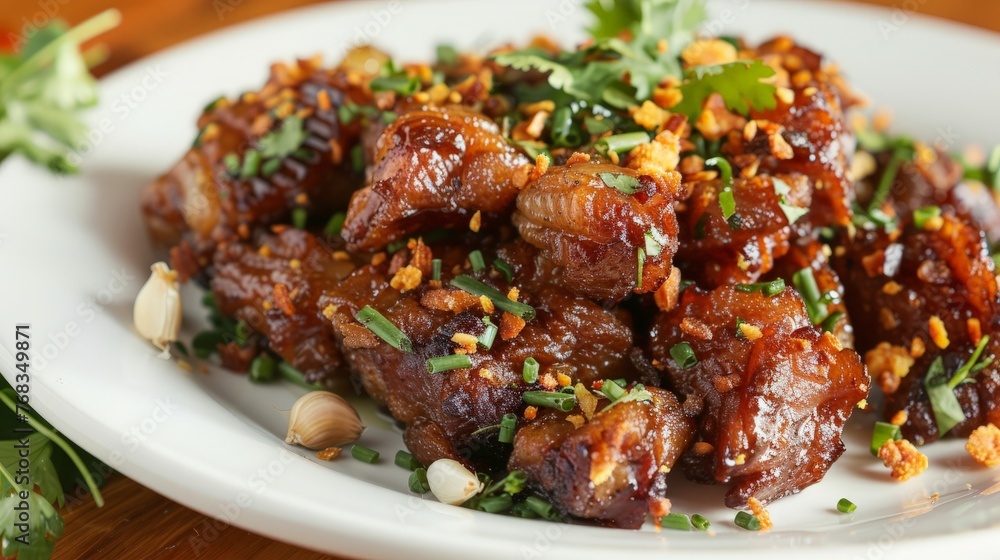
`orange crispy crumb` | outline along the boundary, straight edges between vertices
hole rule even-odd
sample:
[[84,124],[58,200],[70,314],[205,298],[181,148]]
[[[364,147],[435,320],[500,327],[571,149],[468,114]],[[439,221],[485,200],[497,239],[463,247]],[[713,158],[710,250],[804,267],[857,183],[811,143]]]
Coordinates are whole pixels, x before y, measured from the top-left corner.
[[982,337],[981,322],[976,318],[968,318],[966,324],[967,330],[970,340],[974,343],[978,344]]
[[679,296],[679,289],[681,278],[681,271],[676,267],[672,267],[669,275],[667,279],[654,294],[654,300],[658,308],[662,311],[669,311],[676,307]]
[[331,256],[335,261],[349,261],[351,257],[347,251],[341,250],[337,250],[332,253]]
[[537,413],[537,407],[533,406],[528,406],[524,412],[524,418],[528,420],[535,420]]
[[460,313],[474,308],[480,305],[480,300],[475,296],[463,291],[454,291],[442,288],[429,291],[422,295],[420,301],[421,305],[430,309]]
[[516,337],[526,325],[526,321],[518,316],[505,312],[501,316],[499,327],[499,333],[502,340],[510,340]]
[[261,246],[258,250],[258,254],[263,257],[270,257],[272,253],[270,247],[266,244]]
[[534,167],[529,175],[529,181],[531,182],[535,181],[543,175],[547,171],[550,164],[549,158],[544,154],[539,154],[536,158]]
[[553,390],[558,387],[558,383],[555,377],[550,373],[547,372],[539,377],[539,383],[544,389],[549,390]]
[[890,421],[890,423],[897,426],[901,426],[907,422],[908,418],[908,413],[905,409],[901,410],[894,414]]
[[884,465],[891,469],[891,476],[901,482],[905,481],[924,472],[927,468],[928,462],[927,456],[921,453],[906,439],[898,440],[888,439],[878,451],[878,457],[883,461]]
[[902,290],[902,286],[898,283],[891,280],[885,284],[882,289],[882,292],[888,295],[896,295]]
[[278,283],[273,287],[273,296],[277,307],[286,315],[290,316],[295,313],[295,308],[289,294],[289,290],[284,284]]
[[422,273],[420,269],[411,265],[407,265],[396,272],[396,273],[390,281],[390,286],[395,289],[405,292],[414,289],[420,285],[422,278]]
[[566,387],[572,384],[572,379],[568,375],[561,373],[556,374],[557,383],[562,387]]
[[910,353],[911,357],[915,358],[919,358],[923,356],[926,350],[926,345],[921,337],[914,337],[912,341],[911,340]]
[[316,96],[317,100],[317,106],[320,110],[325,111],[329,111],[332,106],[328,91],[324,89],[320,89]]
[[268,311],[274,308],[271,302],[265,299],[262,303],[262,308],[264,311]]
[[596,408],[599,400],[581,383],[577,383],[574,387],[574,393],[581,410],[586,418],[590,420],[596,412]]
[[289,267],[294,270],[298,270],[301,269],[301,262],[298,258],[293,258],[289,260]]
[[938,316],[932,316],[928,321],[929,332],[932,340],[938,348],[943,349],[947,348],[950,343],[949,337],[943,322]]
[[759,522],[761,531],[769,531],[773,526],[769,513],[764,507],[762,503],[754,497],[750,497],[748,500],[748,505],[752,512]]
[[756,340],[762,338],[763,334],[760,328],[754,325],[747,323],[741,323],[739,326],[740,331],[746,339],[751,341]]
[[328,320],[332,320],[332,319],[338,308],[336,305],[330,304],[325,307],[322,311],[323,316]]
[[706,442],[698,442],[693,445],[692,450],[697,454],[702,455],[712,453],[714,450],[714,446]]
[[474,354],[477,350],[478,338],[472,335],[465,333],[456,333],[451,337],[451,341],[458,345],[458,348],[455,350],[456,354]]
[[591,158],[590,154],[585,153],[581,152],[574,152],[567,161],[565,165],[569,166],[580,163],[584,163],[589,162]]
[[319,451],[314,455],[318,458],[325,461],[330,461],[337,458],[342,452],[342,448],[338,447],[330,447]]
[[520,293],[518,288],[514,287],[512,287],[508,292],[507,297],[512,301],[517,301]]
[[495,306],[491,299],[485,295],[481,295],[479,299],[480,304],[485,314],[493,314],[495,311]]
[[371,259],[371,264],[374,266],[378,266],[385,262],[387,258],[386,252],[380,252],[373,255]]
[[469,229],[474,232],[479,232],[480,230],[482,219],[481,211],[477,210],[470,220],[469,225]]
[[987,467],[994,467],[1000,464],[1000,429],[993,423],[979,427],[970,434],[966,445],[966,449],[973,458]]
[[707,325],[697,320],[690,317],[685,317],[680,324],[680,329],[686,334],[694,338],[701,340],[711,340],[713,337],[711,330]]

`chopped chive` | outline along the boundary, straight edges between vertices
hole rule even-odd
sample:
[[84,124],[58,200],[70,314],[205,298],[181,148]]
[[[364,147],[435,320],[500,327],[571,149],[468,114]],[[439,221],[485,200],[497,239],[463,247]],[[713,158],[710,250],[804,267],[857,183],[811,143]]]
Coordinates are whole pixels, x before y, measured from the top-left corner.
[[715,157],[705,160],[704,165],[707,166],[716,167],[720,172],[720,173],[724,188],[732,186],[733,174],[731,165],[724,157],[718,156],[720,157]]
[[256,176],[258,173],[260,168],[261,160],[260,152],[251,148],[245,153],[242,166],[239,174],[244,178],[248,178]]
[[661,524],[663,528],[674,530],[686,531],[690,531],[692,526],[690,518],[687,515],[678,513],[671,513],[661,518]]
[[619,378],[617,379],[612,380],[612,382],[617,384],[618,385],[622,388],[626,388],[627,382],[624,378]]
[[887,164],[882,176],[868,205],[868,213],[870,214],[876,210],[881,210],[882,205],[889,193],[902,164],[911,158],[912,149],[901,144],[895,147]]
[[693,514],[691,517],[691,524],[697,529],[701,531],[706,531],[711,527],[711,523],[708,519],[703,516],[699,514]]
[[223,334],[218,331],[204,331],[197,334],[192,341],[192,348],[196,357],[204,360],[217,351],[217,344],[223,343]]
[[344,224],[346,220],[346,213],[342,212],[338,212],[332,216],[324,227],[324,233],[329,236],[340,235]]
[[749,531],[760,531],[760,522],[755,516],[745,512],[741,511],[737,513],[734,521],[736,525]]
[[602,384],[601,391],[612,403],[623,397],[627,394],[627,391],[617,383],[611,380],[605,380]]
[[493,301],[494,305],[504,311],[506,311],[527,321],[534,319],[536,315],[535,309],[528,305],[518,302],[513,301],[497,290],[467,275],[459,275],[451,280],[450,284],[473,295],[480,296],[484,295]]
[[902,439],[902,435],[900,427],[894,424],[879,421],[875,423],[870,445],[870,451],[873,456],[877,456],[879,450],[887,440],[898,440]]
[[305,229],[307,224],[308,218],[308,213],[306,209],[301,207],[293,209],[292,214],[292,224],[295,228],[300,229]]
[[677,366],[683,369],[688,369],[695,366],[698,362],[698,360],[690,344],[686,342],[680,342],[671,348],[670,353]]
[[525,501],[525,503],[530,510],[540,517],[549,520],[559,520],[560,516],[559,515],[551,504],[540,498],[533,496],[529,496]]
[[358,321],[384,341],[401,351],[406,352],[412,352],[412,344],[409,338],[393,324],[380,313],[370,306],[367,305],[354,316]]
[[[735,214],[736,204],[734,194],[731,190],[723,190],[718,195],[718,199],[722,213],[723,218],[728,222]],[[735,230],[739,228],[731,228]]]
[[639,179],[635,177],[621,173],[602,172],[598,175],[606,185],[617,190],[626,195],[631,195],[637,192],[640,186]]
[[404,450],[398,450],[394,458],[395,465],[408,470],[413,471],[421,467],[421,464],[416,460],[412,454]]
[[539,406],[558,409],[564,412],[570,412],[576,405],[575,395],[558,392],[540,391],[527,391],[522,394],[522,399],[526,404],[534,406]]
[[229,153],[224,156],[223,161],[226,167],[227,172],[232,176],[237,176],[240,170],[240,161],[238,156],[234,153]]
[[485,263],[484,258],[480,250],[475,250],[469,253],[468,258],[472,267],[474,272],[479,272],[485,269]]
[[261,175],[266,178],[271,176],[279,170],[282,164],[281,159],[275,158],[265,160],[261,167]]
[[315,390],[325,388],[318,384],[307,382],[303,373],[286,361],[282,360],[276,363],[278,371],[282,379],[291,383],[295,384],[308,390]]
[[[980,339],[970,359],[963,364],[956,372],[948,382],[948,387],[953,389],[967,380],[968,376],[974,371],[976,371],[977,363],[991,338],[987,334]],[[987,358],[990,361],[984,360],[987,364],[992,362],[992,358]]]
[[351,453],[352,457],[358,460],[366,463],[373,464],[379,459],[380,453],[377,451],[361,445],[356,444],[352,446]]
[[468,355],[460,354],[435,357],[426,360],[426,366],[429,373],[434,374],[456,369],[471,368],[472,366],[471,360]]
[[421,467],[414,470],[410,475],[408,481],[408,485],[411,492],[418,494],[424,494],[431,490],[428,483],[426,469]]
[[508,511],[513,505],[513,499],[510,494],[502,493],[495,496],[484,497],[478,500],[476,504],[476,509],[490,513],[500,513]]
[[761,292],[768,296],[773,296],[783,292],[786,286],[784,280],[779,278],[770,282],[762,282],[747,284],[737,284],[733,287],[738,291],[748,293]]
[[844,513],[854,513],[857,509],[857,505],[845,498],[843,498],[838,501],[837,508],[839,512]]
[[919,229],[923,229],[928,221],[941,215],[941,208],[934,206],[926,206],[913,211],[913,221],[915,226]]
[[643,277],[643,271],[645,262],[646,254],[644,248],[640,247],[637,251],[637,265],[636,286],[636,290],[641,289],[642,285]]
[[252,361],[249,368],[249,377],[250,381],[258,383],[264,383],[274,381],[275,360],[266,354],[261,354]]
[[498,439],[500,443],[512,443],[517,421],[517,415],[509,413],[505,414],[500,424],[500,429]]
[[432,259],[432,280],[439,281],[441,280],[442,266],[442,259]]
[[518,502],[513,506],[509,512],[510,515],[516,517],[530,519],[534,519],[539,517],[536,513],[529,508],[527,502]]
[[[723,186],[718,195],[718,199],[722,213],[723,218],[728,221],[735,215],[736,205],[733,189],[733,177],[732,168],[729,162],[723,157],[713,157],[705,161],[704,165],[718,168],[720,172]],[[729,226],[733,227],[732,222]]]
[[837,323],[844,315],[844,313],[840,311],[836,311],[828,316],[823,322],[821,326],[822,330],[826,332],[833,332]]
[[648,143],[650,139],[649,135],[645,132],[632,132],[609,136],[600,139],[595,145],[595,148],[600,154],[607,155],[613,152],[621,156],[626,154],[634,148],[642,144]]
[[504,275],[506,281],[510,283],[513,279],[514,272],[510,264],[502,259],[498,258],[493,261],[493,266]]
[[530,384],[537,382],[540,367],[538,362],[532,357],[530,357],[524,360],[522,371],[523,381]]
[[483,317],[483,321],[486,325],[486,326],[483,332],[478,338],[478,343],[487,349],[491,349],[493,343],[498,332],[498,327],[489,320],[491,319],[487,316]]
[[812,267],[806,267],[793,274],[793,284],[802,297],[806,306],[807,312],[813,325],[819,324],[828,317],[829,312],[826,306],[821,303],[822,296],[816,281]]

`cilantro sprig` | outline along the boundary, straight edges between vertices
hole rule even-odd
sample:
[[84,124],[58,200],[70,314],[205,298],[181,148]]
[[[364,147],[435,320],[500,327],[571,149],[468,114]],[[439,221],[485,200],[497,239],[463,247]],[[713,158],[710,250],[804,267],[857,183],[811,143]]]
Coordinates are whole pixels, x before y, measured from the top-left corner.
[[97,86],[79,49],[80,44],[117,26],[121,18],[120,13],[112,8],[70,29],[58,21],[42,28],[26,41],[17,55],[0,55],[0,162],[16,153],[57,173],[73,173],[78,170],[71,160],[71,152],[85,143],[87,128],[80,120],[78,112],[97,103]]

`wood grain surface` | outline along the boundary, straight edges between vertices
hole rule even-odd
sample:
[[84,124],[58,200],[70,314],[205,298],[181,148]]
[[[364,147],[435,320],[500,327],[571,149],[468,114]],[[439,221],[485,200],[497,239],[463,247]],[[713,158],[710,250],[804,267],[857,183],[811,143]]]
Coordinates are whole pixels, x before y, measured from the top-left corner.
[[[65,535],[58,543],[54,557],[58,560],[95,559],[116,560],[166,559],[315,560],[332,557],[299,548],[231,527],[179,505],[122,476],[114,476],[104,490],[106,505],[99,509],[89,501],[62,510],[66,523]],[[33,23],[42,24],[54,17],[76,23],[106,8],[115,7],[123,13],[123,25],[101,38],[110,49],[110,57],[94,71],[101,76],[129,62],[204,33],[292,8],[318,3],[314,0],[5,0],[0,15],[0,30],[17,34]],[[897,10],[897,18],[916,12],[1000,31],[1000,2],[976,0],[869,0],[865,3],[884,5]]]

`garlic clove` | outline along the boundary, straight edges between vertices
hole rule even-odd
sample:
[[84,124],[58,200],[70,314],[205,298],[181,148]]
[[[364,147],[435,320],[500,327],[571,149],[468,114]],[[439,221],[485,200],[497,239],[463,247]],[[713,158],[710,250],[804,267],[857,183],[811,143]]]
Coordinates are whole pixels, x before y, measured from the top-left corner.
[[134,325],[140,335],[150,341],[160,349],[165,350],[170,343],[177,340],[182,320],[182,307],[176,271],[172,271],[166,263],[158,262],[151,266],[152,273],[137,295],[134,303],[133,314]]
[[339,446],[358,440],[365,429],[357,412],[350,403],[337,394],[326,391],[313,391],[299,398],[294,404],[290,412],[287,435],[285,439],[286,443],[299,445],[316,450]]
[[453,505],[460,505],[483,490],[484,485],[478,478],[476,474],[470,471],[460,463],[451,459],[438,459],[427,468],[427,478],[431,491],[440,502]]

